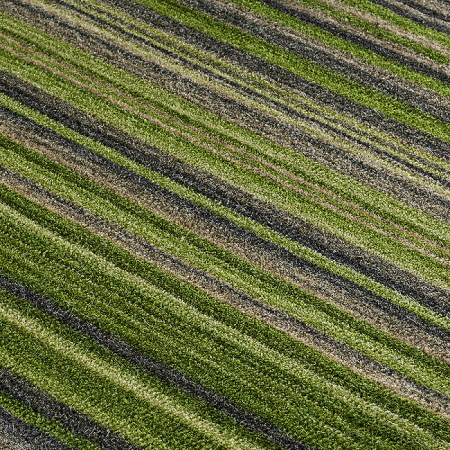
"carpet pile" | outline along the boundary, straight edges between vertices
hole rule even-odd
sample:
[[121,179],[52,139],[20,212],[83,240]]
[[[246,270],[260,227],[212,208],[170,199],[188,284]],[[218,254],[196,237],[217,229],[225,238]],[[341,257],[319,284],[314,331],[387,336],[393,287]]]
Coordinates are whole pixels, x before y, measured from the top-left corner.
[[1,0],[0,11],[0,447],[10,449],[381,449],[450,449],[450,2],[439,0]]

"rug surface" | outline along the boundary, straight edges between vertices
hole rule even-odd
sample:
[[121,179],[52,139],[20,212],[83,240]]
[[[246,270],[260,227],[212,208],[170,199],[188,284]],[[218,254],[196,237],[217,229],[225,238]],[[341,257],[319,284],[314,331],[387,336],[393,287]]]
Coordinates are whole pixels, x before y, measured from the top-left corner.
[[440,0],[0,0],[0,449],[368,449],[450,449],[450,1]]

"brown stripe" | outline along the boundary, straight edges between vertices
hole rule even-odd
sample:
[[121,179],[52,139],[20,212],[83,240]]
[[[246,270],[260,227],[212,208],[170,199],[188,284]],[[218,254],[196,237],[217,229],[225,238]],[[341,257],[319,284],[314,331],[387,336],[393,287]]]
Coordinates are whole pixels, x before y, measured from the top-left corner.
[[277,329],[323,353],[335,361],[407,398],[417,401],[428,408],[446,417],[450,417],[450,409],[447,397],[417,384],[406,377],[360,353],[349,346],[339,342],[281,311],[270,307],[241,293],[230,286],[162,252],[136,236],[119,228],[110,222],[105,221],[78,207],[72,205],[66,200],[59,199],[38,186],[7,170],[1,169],[1,181],[53,211],[83,225],[131,251],[138,256],[179,278],[189,282],[209,293],[219,300],[231,305],[242,312],[265,322]]

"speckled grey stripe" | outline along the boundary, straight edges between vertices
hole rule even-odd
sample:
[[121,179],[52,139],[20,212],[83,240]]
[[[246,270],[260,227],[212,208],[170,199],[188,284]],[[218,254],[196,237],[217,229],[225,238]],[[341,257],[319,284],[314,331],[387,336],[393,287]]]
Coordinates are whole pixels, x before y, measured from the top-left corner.
[[[251,260],[255,255],[255,251],[267,261],[271,261],[270,266],[276,271],[284,267],[283,274],[297,284],[304,285],[306,276],[310,281],[306,284],[327,298],[332,298],[347,309],[351,309],[364,318],[370,309],[369,317],[391,330],[406,329],[415,329],[414,333],[409,333],[404,337],[414,345],[425,348],[435,348],[436,354],[440,354],[440,349],[450,343],[450,335],[440,328],[399,307],[367,290],[362,288],[347,280],[320,268],[265,240],[221,218],[194,204],[162,190],[145,179],[125,170],[120,171],[119,167],[99,156],[95,156],[88,150],[68,141],[47,129],[32,123],[27,119],[6,111],[5,118],[8,114],[16,129],[21,130],[21,123],[29,129],[21,131],[24,136],[30,135],[32,140],[39,140],[38,136],[46,136],[46,140],[40,144],[50,148],[53,144],[62,145],[68,152],[68,161],[80,160],[83,173],[90,174],[89,162],[93,162],[97,168],[92,169],[96,176],[106,181],[112,172],[114,176],[113,185],[125,182],[129,193],[133,193],[140,198],[152,197],[154,205],[162,204],[172,212],[172,219],[176,220],[173,211],[185,221],[192,224],[199,220],[205,224],[200,227],[207,230],[207,236],[214,241],[222,242],[227,247],[225,235],[230,235],[233,241],[240,242],[241,251],[247,248],[245,252]],[[62,157],[66,151],[55,147],[54,152]],[[159,201],[157,192],[163,195]],[[40,189],[36,185],[36,193]],[[119,235],[125,236],[121,231]]]
[[[171,19],[159,15],[136,3],[131,0],[125,4],[121,2],[117,3],[112,0],[105,1],[158,28],[168,31],[189,42],[220,57],[228,58],[263,77],[268,78],[286,87],[298,90],[338,111],[359,119],[371,126],[377,126],[400,137],[404,140],[432,152],[441,157],[450,159],[449,144],[409,126],[384,116],[372,109],[351,101],[320,86],[283,69],[200,33]],[[77,46],[97,47],[98,54],[126,70],[132,70],[136,75],[144,77],[153,77],[152,81],[165,82],[162,86],[170,91],[174,92],[169,75],[179,77],[126,51],[117,48],[97,37],[91,37],[81,30],[71,27],[49,14],[28,5],[24,6],[20,0],[14,3],[10,0],[6,0],[3,6],[9,12],[22,20],[26,19],[37,23],[49,33],[54,34],[61,37],[60,32],[68,40]],[[209,106],[212,100],[203,98],[208,93],[204,87],[199,91],[203,94],[198,97],[191,95],[189,100],[198,102],[202,107]],[[189,92],[195,85],[186,81],[185,91]],[[216,112],[223,113],[227,111],[227,104]],[[174,91],[183,96],[183,92]],[[177,84],[178,88],[183,87]]]
[[450,26],[440,21],[439,22],[432,20],[432,16],[427,13],[428,17],[424,17],[420,14],[416,14],[409,10],[386,0],[369,0],[392,11],[401,16],[412,20],[420,24],[446,34],[450,34]]
[[[13,415],[7,410],[0,406],[0,449],[11,450],[68,450],[71,448],[51,435],[44,431],[36,427],[25,422]],[[0,378],[2,369],[0,367]]]
[[[352,267],[386,285],[391,286],[436,311],[450,316],[450,307],[447,302],[448,292],[428,284],[408,273],[382,260],[319,230],[298,218],[281,211],[266,203],[260,201],[240,190],[184,164],[174,158],[160,152],[113,128],[106,124],[86,116],[60,100],[43,94],[30,86],[19,95],[21,83],[17,80],[12,89],[7,89],[7,85],[3,85],[7,92],[25,104],[62,123],[80,133],[95,139],[140,163],[231,208],[237,212],[258,221],[272,229],[321,253],[334,260]],[[205,221],[207,217],[213,217],[212,213],[188,203],[186,211]],[[156,185],[148,190],[153,195],[163,190]],[[119,165],[115,171],[119,174],[128,171]],[[214,218],[221,223],[226,219]],[[137,177],[142,185],[143,180]]]
[[[230,416],[242,425],[247,427],[253,431],[262,434],[281,447],[290,450],[304,450],[312,448],[298,442],[273,425],[261,419],[257,416],[235,405],[225,398],[205,388],[198,383],[187,378],[182,374],[142,353],[116,337],[106,333],[72,313],[59,307],[49,299],[38,295],[25,287],[10,280],[0,273],[0,287],[27,301],[36,307],[89,337],[131,363],[155,375],[159,378],[196,397]],[[100,445],[102,449],[119,450],[132,450],[138,448],[131,444],[115,433],[96,424],[86,416],[67,406],[58,402],[26,381],[5,370],[0,368],[0,388],[22,401],[28,406],[64,424],[66,427]]]
[[[309,123],[327,132],[331,132],[345,139],[349,142],[357,144],[386,159],[403,166],[409,171],[432,179],[444,187],[450,187],[450,182],[424,169],[413,164],[398,156],[392,155],[382,150],[372,143],[364,142],[348,133],[341,127],[326,123],[317,118],[312,118],[250,88],[228,79],[220,74],[199,66],[185,58],[151,42],[149,40],[135,34],[127,32],[118,27],[70,5],[65,7],[75,10],[103,28],[110,29],[129,40],[132,40],[151,50],[156,50],[172,58],[177,63],[201,73],[251,98],[263,103],[303,122]],[[337,152],[343,160],[350,158],[347,154],[337,149],[332,149],[333,161]],[[377,177],[377,181],[381,178],[385,180],[393,175],[387,173],[383,173]],[[437,111],[441,112],[447,109],[441,107],[435,106]],[[392,185],[398,185],[398,181],[394,181]],[[429,213],[429,204],[426,209]],[[421,103],[420,98],[415,99]],[[388,191],[392,192],[391,186]],[[65,5],[65,2],[58,2]],[[418,97],[417,92],[414,97]]]
[[398,0],[402,3],[412,8],[417,10],[431,18],[436,18],[440,20],[450,22],[450,6],[447,2],[447,6],[444,1],[442,3],[424,0],[420,1],[408,0]]

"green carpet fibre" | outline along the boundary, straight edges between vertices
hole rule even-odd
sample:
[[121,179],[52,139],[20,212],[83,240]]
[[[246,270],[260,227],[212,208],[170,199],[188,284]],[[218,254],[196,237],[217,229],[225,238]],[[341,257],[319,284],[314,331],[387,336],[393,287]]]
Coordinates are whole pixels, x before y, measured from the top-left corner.
[[98,449],[123,450],[151,449],[450,450],[450,0],[0,0],[0,450]]

